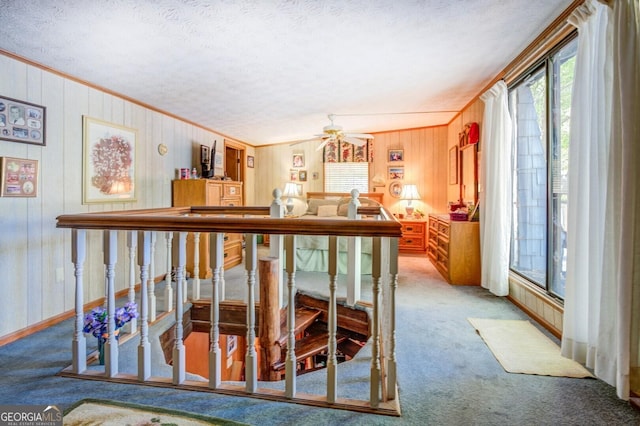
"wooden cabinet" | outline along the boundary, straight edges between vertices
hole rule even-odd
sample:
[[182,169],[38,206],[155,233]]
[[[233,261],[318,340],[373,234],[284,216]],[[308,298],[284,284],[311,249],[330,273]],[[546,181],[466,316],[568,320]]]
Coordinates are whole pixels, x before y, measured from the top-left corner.
[[426,245],[425,231],[426,229],[426,221],[422,220],[400,220],[402,227],[402,236],[398,244],[398,248],[400,252],[424,252]]
[[479,222],[453,221],[449,219],[449,215],[443,214],[430,214],[428,220],[428,235],[427,254],[429,258],[442,275],[450,284],[471,285],[480,285],[481,268],[479,233]]
[[[173,180],[172,185],[172,203],[173,207],[196,206],[243,206],[242,182],[219,181],[204,179],[187,179],[185,180]],[[242,262],[242,234],[226,234],[224,245],[224,268],[228,269]],[[200,233],[199,263],[198,261],[200,278],[210,278],[212,273],[210,268],[209,251],[209,233]],[[193,251],[194,241],[193,234],[189,233],[187,240],[187,272],[193,276]]]

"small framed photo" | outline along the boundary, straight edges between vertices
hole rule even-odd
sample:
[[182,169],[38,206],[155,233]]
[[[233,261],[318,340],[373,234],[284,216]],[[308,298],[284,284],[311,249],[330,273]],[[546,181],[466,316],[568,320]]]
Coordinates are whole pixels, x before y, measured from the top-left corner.
[[388,167],[388,171],[389,177],[390,180],[399,179],[401,180],[404,179],[404,167],[402,166],[395,166],[391,167]]
[[305,166],[304,155],[303,153],[294,153],[293,156],[292,163],[294,168],[298,168],[303,167]]
[[235,335],[227,335],[227,343],[226,341],[227,347],[227,357],[231,356],[236,350],[238,345],[237,340],[237,336]]
[[6,157],[0,157],[0,197],[36,197],[38,185],[38,160],[21,159]]
[[307,181],[307,171],[305,170],[299,170],[298,175],[298,177],[299,181],[303,182]]
[[403,150],[401,149],[390,149],[388,152],[388,161],[391,162],[403,162],[404,160]]
[[297,181],[298,179],[298,171],[293,169],[291,169],[290,172],[290,176],[289,180],[292,181]]
[[204,145],[200,145],[200,163],[203,164],[210,164],[210,149],[208,146]]
[[22,101],[0,96],[0,139],[14,142],[18,142],[45,146],[45,119],[46,109],[45,107]]
[[247,167],[250,168],[254,168],[254,156],[247,156]]

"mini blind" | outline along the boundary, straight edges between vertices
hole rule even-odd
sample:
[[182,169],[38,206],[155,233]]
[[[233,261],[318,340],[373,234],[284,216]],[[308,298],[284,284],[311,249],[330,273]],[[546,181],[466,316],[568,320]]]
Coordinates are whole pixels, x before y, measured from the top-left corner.
[[328,162],[324,164],[324,192],[350,192],[353,188],[363,193],[369,192],[368,188],[369,184],[369,163],[365,162],[346,162],[342,163],[334,162]]

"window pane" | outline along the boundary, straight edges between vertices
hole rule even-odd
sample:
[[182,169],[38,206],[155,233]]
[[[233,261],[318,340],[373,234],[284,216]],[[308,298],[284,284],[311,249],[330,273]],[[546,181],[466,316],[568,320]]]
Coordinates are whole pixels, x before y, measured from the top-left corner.
[[547,156],[546,150],[547,108],[547,89],[545,69],[541,68],[510,92],[510,104],[514,124],[513,177],[513,227],[511,249],[511,268],[542,287],[546,289],[547,261]]
[[369,163],[365,162],[347,162],[343,163],[325,163],[324,180],[324,192],[349,192],[353,189],[357,189],[360,193],[364,193],[368,192],[368,185],[369,179],[368,175]]
[[551,281],[549,291],[563,298],[565,289],[567,221],[567,188],[570,123],[571,104],[577,43],[575,39],[552,57],[553,75],[552,83],[554,87],[552,100],[554,120],[552,147],[552,165],[551,176],[552,186],[551,209],[552,221],[551,234],[552,268]]

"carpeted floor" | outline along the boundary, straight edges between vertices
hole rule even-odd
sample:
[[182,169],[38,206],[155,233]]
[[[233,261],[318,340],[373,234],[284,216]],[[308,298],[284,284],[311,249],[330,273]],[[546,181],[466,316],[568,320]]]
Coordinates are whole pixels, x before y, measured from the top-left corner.
[[[184,411],[257,425],[578,425],[640,425],[640,413],[633,410],[627,402],[618,399],[613,388],[599,380],[512,374],[505,372],[481,338],[469,324],[466,318],[530,319],[504,298],[499,298],[478,287],[451,286],[444,282],[425,256],[401,256],[397,299],[397,352],[399,391],[402,410],[402,418],[380,416],[224,395],[59,377],[57,373],[70,364],[73,324],[70,320],[0,348],[0,404],[52,404],[64,409],[84,398],[99,398]],[[313,289],[317,282],[301,273],[296,275],[298,287],[304,288],[303,280]],[[346,373],[338,377],[339,382],[346,383],[352,379]]]

